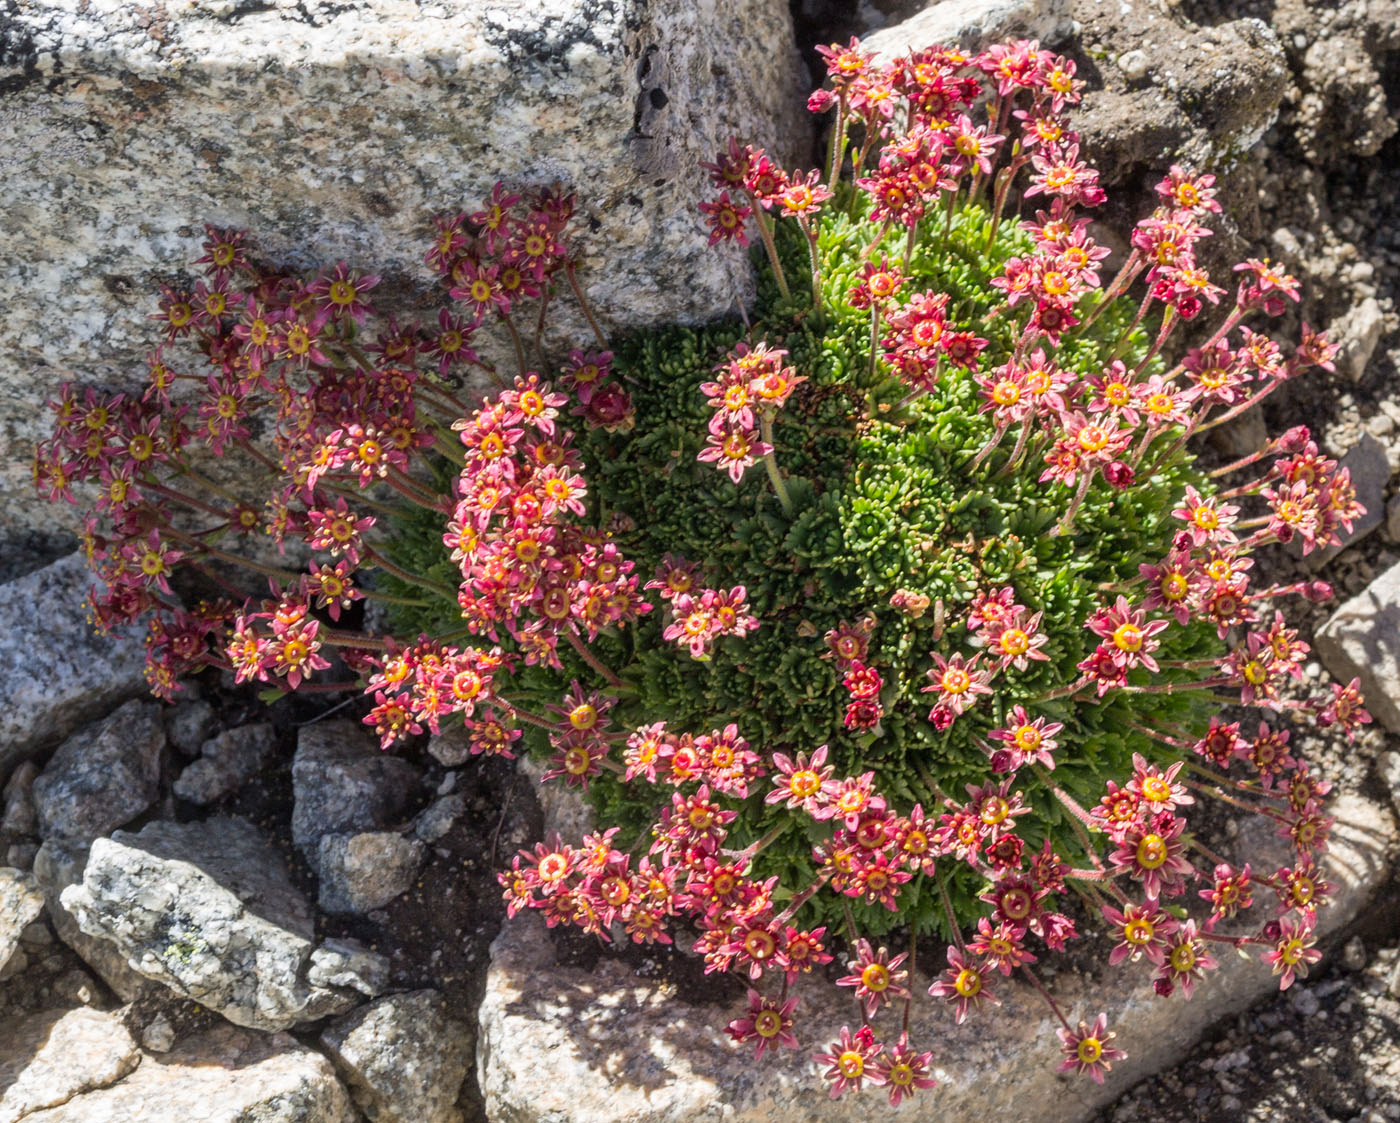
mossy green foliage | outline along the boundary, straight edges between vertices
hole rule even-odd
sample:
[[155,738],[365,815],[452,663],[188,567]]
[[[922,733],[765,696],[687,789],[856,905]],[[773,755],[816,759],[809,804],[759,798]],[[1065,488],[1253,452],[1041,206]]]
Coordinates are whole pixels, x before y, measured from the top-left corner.
[[[598,648],[634,688],[613,712],[622,729],[663,719],[673,732],[704,733],[734,721],[759,754],[807,752],[828,743],[838,776],[874,771],[878,790],[903,812],[917,802],[935,814],[943,810],[936,789],[962,799],[965,786],[989,779],[987,756],[978,744],[1015,704],[1064,724],[1052,779],[1084,802],[1097,802],[1105,780],[1129,774],[1134,750],[1156,759],[1162,753],[1131,724],[1188,720],[1191,703],[1180,696],[1123,694],[1039,703],[1034,700],[1072,682],[1097,641],[1082,625],[1094,609],[1167,552],[1172,532],[1169,513],[1188,482],[1207,488],[1183,452],[1122,493],[1097,480],[1067,536],[1051,536],[1070,499],[1068,487],[1036,480],[1045,464],[1034,451],[1004,475],[1012,438],[974,470],[969,465],[994,431],[969,373],[946,370],[936,391],[900,409],[908,388],[880,372],[871,380],[870,315],[846,302],[868,225],[837,218],[822,225],[824,315],[810,311],[806,246],[791,237],[781,247],[795,299],[786,303],[765,283],[751,328],[737,322],[642,332],[619,344],[614,369],[634,397],[638,424],[631,432],[580,434],[589,484],[599,519],[624,518],[618,541],[647,576],[667,551],[701,563],[706,584],[745,587],[762,627],[744,639],[723,639],[706,663],[661,638],[664,609]],[[759,466],[736,487],[725,473],[697,460],[711,412],[698,388],[740,339],[785,348],[805,382],[777,418],[775,443],[794,506],[784,513]],[[980,369],[991,370],[1009,358],[1027,308],[1008,310],[989,283],[1010,256],[1030,250],[1028,236],[1003,223],[990,254],[985,211],[970,205],[954,215],[947,237],[935,221],[916,247],[902,296],[924,291],[949,293],[949,322],[990,339]],[[993,697],[939,734],[926,718],[933,696],[921,694],[933,652],[973,654],[962,618],[975,593],[1007,585],[1043,620],[1049,660],[998,676]],[[884,675],[884,719],[876,732],[852,735],[842,725],[847,696],[822,637],[828,630],[873,611],[878,619],[869,660]],[[730,838],[744,845],[786,818],[792,823],[755,861],[758,876],[778,875],[784,894],[810,884],[815,867],[810,850],[829,830],[763,801],[766,781],[746,801]],[[635,832],[651,821],[670,791],[639,781],[625,787],[607,774],[590,785],[603,821]],[[937,888],[919,876],[902,893],[900,913],[853,904],[857,928],[871,936],[906,924],[921,932],[944,926]],[[1047,833],[1066,858],[1084,859],[1060,802],[1025,768],[1017,784],[1037,813],[1017,821],[1030,853]],[[1054,354],[1061,368],[1098,375],[1136,309],[1125,300]],[[981,882],[968,866],[943,861],[960,924],[979,914]],[[1213,629],[1171,627],[1159,656],[1184,659],[1212,648]],[[926,595],[944,608],[914,620],[889,605],[900,589]],[[844,926],[841,899],[824,892],[806,906],[805,920]],[[568,678],[531,669],[518,683],[556,702]],[[1131,365],[1146,352],[1139,332],[1128,339],[1121,356]],[[903,235],[887,239],[891,258],[903,257]]]

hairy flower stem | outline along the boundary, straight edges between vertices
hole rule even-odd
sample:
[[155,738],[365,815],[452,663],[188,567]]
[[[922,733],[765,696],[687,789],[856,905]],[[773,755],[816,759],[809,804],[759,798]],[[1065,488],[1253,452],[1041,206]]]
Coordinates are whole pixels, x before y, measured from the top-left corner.
[[238,496],[211,481],[199,473],[187,462],[182,459],[173,459],[171,462],[176,475],[183,475],[208,490],[235,504],[242,502]]
[[842,94],[838,103],[836,119],[828,144],[827,170],[827,188],[834,192],[837,185],[846,146],[847,103],[845,94]]
[[1275,391],[1286,380],[1282,379],[1275,379],[1271,384],[1261,391],[1233,407],[1225,413],[1202,424],[1198,428],[1197,432],[1205,432],[1229,421],[1260,404],[1263,400]]
[[1115,341],[1110,351],[1109,361],[1120,359],[1130,345],[1132,336],[1143,320],[1150,306],[1153,296],[1150,289],[1139,305],[1133,319]]
[[1142,685],[1124,685],[1118,688],[1126,693],[1155,694],[1170,694],[1209,689],[1225,684],[1228,680],[1218,676],[1185,683],[1177,683],[1173,682]]
[[799,225],[807,239],[811,274],[813,309],[814,313],[820,315],[823,306],[821,286],[821,265],[818,250],[818,235],[808,219],[804,216],[799,216]]
[[620,687],[625,685],[622,679],[602,662],[583,642],[576,632],[571,628],[565,631],[566,638],[576,652],[588,666],[598,673],[613,687]]
[[[1275,443],[1271,440],[1255,452],[1234,462],[1213,470],[1208,473],[1209,478],[1215,479],[1250,466],[1275,450]],[[1258,480],[1254,486],[1262,484],[1264,480]]]
[[227,522],[229,518],[229,512],[215,507],[198,499],[158,483],[155,478],[143,475],[137,479],[138,486],[143,490],[150,491],[204,512]]
[[406,583],[419,587],[456,602],[457,592],[449,587],[415,575],[394,564],[372,547],[366,547],[365,554],[366,562],[385,571],[392,576]]
[[1031,426],[1028,421],[1023,423],[1015,445],[1006,463],[996,474],[1000,477],[1010,475],[1018,466],[1028,438]]
[[1141,250],[1134,248],[1118,273],[1103,292],[1098,302],[1077,328],[1079,334],[1084,333],[1110,305],[1132,282],[1145,265]]
[[1291,823],[1291,819],[1271,808],[1258,806],[1229,795],[1219,787],[1187,779],[1184,784],[1193,790],[1210,796],[1237,808],[1255,814],[1264,816],[1285,824]]
[[975,456],[966,469],[969,473],[975,471],[1000,443],[1009,426],[1003,423],[998,425],[992,437]]
[[1086,675],[1065,686],[1036,697],[1033,702],[1038,705],[1077,693],[1090,683],[1091,679]]
[[961,952],[965,950],[965,945],[947,889],[942,867],[938,867],[935,872],[941,902],[953,940]]
[[785,924],[804,904],[824,886],[831,876],[831,870],[824,869],[819,872],[815,881],[793,897],[789,904],[772,922],[774,927]]
[[748,846],[741,850],[730,850],[726,849],[721,852],[727,856],[733,858],[736,864],[747,864],[759,853],[779,838],[790,826],[793,820],[787,819],[775,826]]
[[791,515],[793,509],[791,499],[784,480],[778,467],[773,446],[773,421],[771,416],[764,415],[760,418],[761,438],[765,444],[770,445],[770,451],[764,455],[763,462],[774,491],[785,513]]
[[773,240],[772,219],[763,212],[755,196],[750,193],[749,198],[754,210],[754,217],[780,292],[785,300],[790,299],[791,295],[787,280]]
[[565,267],[566,277],[585,317],[588,322],[600,349],[606,350],[608,346],[607,339],[593,313],[589,302],[576,276],[576,264],[570,260]]
[[285,569],[263,565],[241,556],[223,551],[204,542],[200,539],[184,533],[167,524],[161,528],[162,533],[187,544],[197,550],[203,555],[243,567],[265,576],[290,584],[299,580],[300,574]]
[[396,492],[416,505],[439,514],[450,514],[451,509],[442,498],[435,496],[397,468],[391,468],[389,474],[383,477],[383,481]]
[[1020,167],[1027,161],[1019,157],[1013,157],[1012,163],[998,172],[995,178],[995,192],[986,249],[989,253],[994,245],[1011,186]]
[[879,304],[872,301],[871,308],[870,359],[869,370],[869,379],[872,386],[875,382],[879,339]]
[[1048,1004],[1055,1016],[1067,1032],[1072,1034],[1073,1030],[1061,1011],[1058,1005],[1048,991],[1028,966],[1022,962],[1018,967]]
[[1093,477],[1092,469],[1084,472],[1074,496],[1059,525],[1051,532],[1051,536],[1061,536],[1072,531],[1074,519],[1086,496]]
[[527,366],[523,344],[520,336],[509,313],[502,311],[499,317],[507,327],[514,349],[519,374],[523,379],[527,372]]

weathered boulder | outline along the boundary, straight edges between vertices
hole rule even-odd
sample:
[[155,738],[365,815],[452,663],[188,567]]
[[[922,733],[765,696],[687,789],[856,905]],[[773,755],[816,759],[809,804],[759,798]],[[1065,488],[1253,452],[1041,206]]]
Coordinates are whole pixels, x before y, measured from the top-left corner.
[[1391,473],[1386,447],[1368,432],[1339,459],[1339,468],[1347,468],[1358,500],[1366,508],[1365,513],[1354,520],[1350,531],[1339,528],[1340,543],[1316,549],[1307,555],[1306,564],[1316,572],[1344,549],[1359,541],[1380,527],[1385,517],[1385,493]]
[[383,998],[334,1021],[319,1037],[358,1105],[372,1123],[460,1123],[465,1116],[454,1104],[471,1065],[474,1027],[447,1014],[445,997],[435,990],[422,990]]
[[262,769],[272,757],[276,742],[275,732],[270,724],[262,722],[226,730],[202,744],[200,758],[188,765],[174,782],[172,789],[177,797],[201,805],[212,803],[236,791]]
[[1358,676],[1369,713],[1394,732],[1400,732],[1400,563],[1383,572],[1365,589],[1340,607],[1317,634],[1317,649],[1324,663],[1335,678],[1344,683]]
[[73,914],[63,907],[61,898],[63,891],[73,885],[80,884],[89,849],[88,843],[49,838],[37,852],[33,864],[35,880],[44,893],[49,918],[59,939],[73,950],[123,1002],[147,1002],[159,999],[165,992],[163,987],[133,970],[117,946],[101,938],[89,935],[80,928]]
[[395,832],[365,832],[353,835],[332,834],[321,837],[317,853],[317,868],[320,881],[318,903],[323,912],[334,914],[364,914],[383,907],[408,890],[427,858],[427,846],[418,838],[407,838]]
[[0,969],[4,968],[18,946],[22,932],[42,913],[44,896],[31,874],[7,867],[0,867]]
[[[498,178],[525,185],[565,184],[579,189],[580,275],[606,326],[708,319],[729,309],[750,281],[744,253],[710,251],[694,206],[710,190],[696,167],[733,134],[777,150],[786,163],[807,147],[804,89],[786,0],[707,0],[702,4],[580,0],[426,6],[395,0],[254,3],[240,0],[158,6],[18,0],[0,15],[7,112],[0,122],[0,198],[8,219],[0,236],[0,335],[11,341],[0,361],[0,436],[13,448],[26,449],[48,426],[42,401],[73,370],[131,387],[154,340],[147,321],[157,283],[197,254],[202,221],[250,227],[267,257],[300,269],[344,258],[385,275],[378,304],[411,319],[432,279],[422,261],[430,216],[477,205]],[[0,460],[0,534],[77,521],[72,508],[33,503],[28,466],[17,455]]]
[[14,1123],[38,1110],[65,1104],[77,1095],[112,1084],[134,1070],[142,1058],[130,1034],[117,1017],[85,1007],[68,1010],[45,1010],[0,1028],[0,1123]]
[[[0,739],[0,782],[19,761],[57,743],[79,726],[106,713],[124,699],[144,691],[144,651],[139,632],[113,637],[97,636],[87,619],[86,595],[93,579],[80,552],[0,586]],[[0,376],[0,385],[9,386],[7,373]],[[0,537],[6,532],[0,519]]]
[[78,1096],[63,1105],[24,1116],[24,1123],[150,1123],[187,1120],[202,1123],[356,1123],[356,1113],[329,1060],[283,1033],[258,1034],[227,1025],[184,1040],[166,1054],[145,1058],[135,1072],[114,1085]]
[[957,45],[967,50],[975,50],[1000,41],[1030,38],[1049,44],[1060,42],[1072,29],[1069,0],[935,0],[907,19],[862,37],[865,49],[877,51],[883,62],[933,44]]
[[326,721],[302,728],[292,766],[294,803],[292,821],[293,843],[312,859],[323,835],[369,831],[393,824],[405,811],[421,780],[418,770],[406,760],[382,753],[362,726],[350,721]]
[[133,698],[107,717],[74,733],[61,745],[35,781],[32,790],[42,836],[68,838],[89,841],[127,823],[148,809],[159,796],[160,756],[166,741],[157,703]]
[[[219,1013],[236,1024],[264,1030],[280,1030],[349,1009],[375,987],[363,979],[358,990],[317,985],[308,978],[317,956],[310,908],[289,880],[281,861],[256,828],[242,820],[224,818],[189,824],[154,822],[137,834],[122,832],[93,843],[80,883],[61,892],[61,903],[85,933],[114,945],[131,969]],[[344,956],[333,952],[337,964],[344,966]]]

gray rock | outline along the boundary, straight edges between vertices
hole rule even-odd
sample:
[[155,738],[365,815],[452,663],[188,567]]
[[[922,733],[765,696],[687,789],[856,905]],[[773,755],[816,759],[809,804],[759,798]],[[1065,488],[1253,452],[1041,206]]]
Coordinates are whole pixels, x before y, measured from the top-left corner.
[[13,772],[4,787],[4,812],[0,824],[0,831],[16,835],[35,835],[38,830],[38,820],[32,797],[32,785],[40,772],[33,761],[24,761]]
[[[829,1100],[811,1053],[853,1020],[849,994],[819,980],[801,985],[800,1049],[758,1064],[724,1032],[724,1025],[748,1007],[743,1000],[725,1007],[692,1003],[639,977],[634,966],[606,957],[588,970],[558,964],[552,940],[540,917],[522,914],[506,922],[495,942],[478,1020],[477,1071],[488,1118],[525,1123],[705,1123],[739,1119],[781,1123],[864,1123],[883,1103],[878,1094]],[[1058,1024],[1041,997],[1027,984],[996,980],[1001,1007],[962,1027],[920,993],[932,980],[920,977],[910,1040],[933,1053],[933,1069],[943,1084],[910,1117],[931,1119],[1034,1118],[1037,1123],[1082,1123],[1145,1076],[1175,1062],[1213,1025],[1277,989],[1277,981],[1259,962],[1221,956],[1222,964],[1187,1002],[1158,999],[1140,971],[1060,972],[1049,985],[1063,1008],[1088,1019],[1102,1009],[1129,1057],[1115,1064],[1105,1084],[1054,1077],[1063,1054],[1054,1030]],[[1346,792],[1328,810],[1337,819],[1325,875],[1337,887],[1333,904],[1319,915],[1323,933],[1336,931],[1359,913],[1386,879],[1397,838],[1395,821],[1386,809]],[[1273,830],[1261,820],[1245,826],[1260,829],[1255,852],[1267,845]],[[548,1058],[547,1064],[520,1064],[521,1057]]]
[[861,39],[865,49],[878,51],[881,59],[886,61],[933,44],[955,44],[971,51],[1005,39],[1034,38],[1049,43],[1061,40],[1072,27],[1067,0],[936,0],[921,11],[901,23],[877,31]]
[[356,1113],[343,1086],[336,1077],[330,1061],[283,1033],[258,1034],[227,1025],[186,1039],[161,1057],[147,1057],[129,1077],[104,1089],[86,1093],[57,1108],[26,1115],[24,1123],[173,1123],[186,1120],[201,1123],[356,1123]]
[[1396,564],[1381,574],[1364,590],[1343,605],[1317,633],[1316,644],[1320,657],[1333,676],[1344,684],[1358,676],[1368,711],[1393,732],[1400,733],[1400,564]]
[[159,1014],[141,1030],[141,1044],[143,1049],[156,1054],[168,1052],[174,1045],[176,1038],[175,1030],[168,1017],[163,1014]]
[[371,1123],[461,1123],[465,1115],[454,1105],[472,1059],[474,1031],[470,1024],[448,1016],[444,995],[431,989],[386,997],[332,1022],[319,1038],[348,1086],[355,1101]]
[[1342,543],[1313,550],[1304,561],[1315,572],[1346,548],[1358,542],[1378,528],[1385,519],[1385,492],[1391,472],[1385,446],[1373,436],[1367,433],[1339,460],[1339,468],[1347,468],[1358,499],[1366,509],[1365,513],[1353,521],[1351,532],[1339,531]]
[[1388,793],[1398,815],[1400,815],[1400,752],[1388,751],[1381,754],[1377,761],[1377,772]]
[[17,842],[10,845],[6,851],[5,864],[13,868],[24,870],[32,870],[34,860],[39,848],[35,842]]
[[1386,509],[1386,521],[1387,533],[1392,540],[1400,541],[1400,494],[1391,499]]
[[84,1007],[65,1011],[49,1009],[0,1028],[0,1123],[13,1123],[39,1110],[65,1104],[77,1095],[115,1083],[135,1069],[142,1058],[129,1032],[115,1016]]
[[276,742],[275,730],[269,723],[256,723],[226,730],[203,744],[200,757],[185,768],[173,784],[173,792],[178,797],[200,805],[206,805],[234,792],[259,772],[272,757]]
[[[1356,29],[1350,34],[1331,33],[1319,36],[1306,50],[1302,60],[1302,95],[1295,114],[1296,139],[1311,162],[1327,166],[1348,157],[1373,156],[1398,127],[1386,103],[1384,86],[1368,48],[1367,38]],[[1393,36],[1394,16],[1390,12],[1388,22]]]
[[31,874],[8,867],[0,867],[0,968],[4,967],[16,949],[27,927],[41,915],[44,904],[44,895]]
[[353,835],[331,834],[320,839],[317,855],[317,868],[320,881],[318,903],[323,912],[338,914],[366,914],[384,906],[408,890],[427,857],[427,848],[422,841],[404,837],[394,832],[366,832]]
[[312,952],[306,980],[314,987],[355,990],[369,998],[383,993],[390,987],[389,964],[384,957],[370,950],[355,940],[344,938],[328,938]]
[[343,989],[315,986],[306,977],[314,949],[313,919],[305,901],[291,884],[282,863],[253,825],[239,819],[215,819],[193,824],[151,823],[138,834],[121,833],[94,842],[80,883],[62,891],[61,902],[85,933],[113,944],[135,972],[217,1012],[238,1025],[277,1031],[349,1009],[360,997]]
[[134,971],[114,944],[83,932],[73,915],[62,906],[61,895],[66,888],[81,882],[89,847],[84,843],[50,839],[38,850],[34,860],[34,875],[45,896],[47,911],[59,939],[69,947],[126,1003],[155,1002],[166,993],[165,988]]
[[198,755],[205,742],[219,731],[219,720],[213,706],[205,699],[188,699],[178,703],[166,714],[166,727],[168,740],[179,752],[192,757]]
[[[802,107],[806,86],[786,0],[727,0],[723,6],[550,0],[527,3],[416,5],[390,0],[254,4],[237,0],[167,6],[26,1],[6,7],[4,211],[8,216],[0,242],[0,336],[9,341],[0,371],[0,432],[11,449],[29,448],[49,425],[42,403],[68,368],[97,369],[129,383],[157,338],[147,321],[160,280],[198,254],[203,221],[250,227],[269,260],[303,269],[343,258],[386,277],[375,302],[405,321],[420,315],[431,276],[422,262],[430,216],[480,205],[494,182],[578,187],[580,276],[606,328],[684,320],[703,322],[725,313],[751,283],[746,253],[710,251],[695,205],[710,189],[695,167],[733,135],[775,149],[785,167],[806,150],[812,129]],[[34,503],[27,462],[16,456],[0,460],[0,524],[8,532],[77,522],[73,507]],[[557,328],[575,341],[587,338],[587,325],[575,314],[556,319]]]
[[361,725],[348,721],[328,721],[302,728],[292,766],[294,804],[292,820],[293,843],[309,857],[313,857],[322,835],[366,831],[391,825],[403,814],[420,783],[419,771],[407,761],[381,752]]
[[1329,337],[1340,344],[1342,349],[1337,360],[1338,371],[1349,376],[1352,382],[1360,382],[1384,332],[1384,314],[1377,300],[1372,296],[1367,296],[1348,310],[1344,315],[1330,324],[1328,329]]
[[447,768],[455,768],[465,763],[471,755],[469,738],[464,727],[456,726],[445,729],[439,733],[430,735],[427,747],[427,752]]
[[[86,599],[92,579],[80,552],[0,586],[0,725],[0,780],[20,761],[58,742],[75,728],[107,712],[124,699],[145,691],[144,652],[139,629],[114,638],[96,635],[88,621]],[[6,533],[5,521],[0,518],[0,537]],[[6,375],[0,381],[10,390]]]
[[444,795],[437,799],[417,817],[414,823],[414,833],[418,838],[427,843],[436,842],[450,832],[466,808],[466,797],[460,793]]
[[107,717],[76,732],[61,745],[34,783],[33,792],[41,835],[89,841],[127,823],[150,807],[157,800],[161,752],[166,742],[157,703],[133,698]]

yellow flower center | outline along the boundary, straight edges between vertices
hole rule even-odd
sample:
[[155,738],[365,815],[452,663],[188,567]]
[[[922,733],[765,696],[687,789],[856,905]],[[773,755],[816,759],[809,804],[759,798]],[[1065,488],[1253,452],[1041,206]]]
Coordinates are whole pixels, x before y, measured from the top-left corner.
[[1168,848],[1165,841],[1159,834],[1147,834],[1140,841],[1137,847],[1136,856],[1137,864],[1145,869],[1152,870],[1159,868],[1164,864],[1168,856]]

